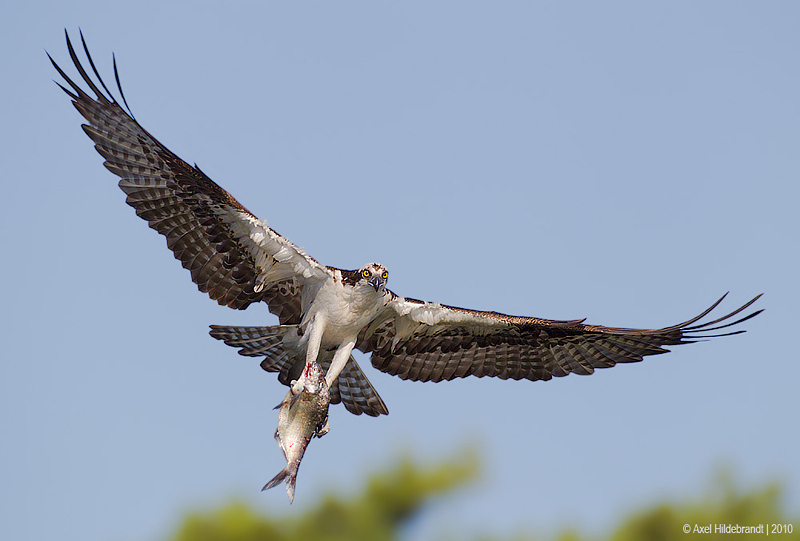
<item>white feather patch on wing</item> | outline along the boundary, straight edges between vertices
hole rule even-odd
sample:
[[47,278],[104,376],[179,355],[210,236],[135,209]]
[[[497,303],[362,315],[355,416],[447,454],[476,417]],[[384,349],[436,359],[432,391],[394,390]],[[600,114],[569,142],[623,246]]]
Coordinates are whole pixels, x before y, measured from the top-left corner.
[[433,335],[447,328],[458,326],[469,328],[472,333],[476,335],[489,333],[494,329],[510,326],[508,322],[495,318],[483,313],[461,309],[454,309],[436,302],[425,302],[409,300],[402,297],[397,297],[389,303],[389,307],[396,312],[395,325],[395,334],[392,341],[393,350],[398,343],[415,335]]
[[268,284],[290,278],[295,275],[299,275],[306,279],[324,279],[330,275],[330,271],[308,255],[300,248],[287,239],[279,235],[263,221],[245,212],[229,207],[220,208],[219,216],[252,255],[259,273],[256,279],[255,290],[260,291]]

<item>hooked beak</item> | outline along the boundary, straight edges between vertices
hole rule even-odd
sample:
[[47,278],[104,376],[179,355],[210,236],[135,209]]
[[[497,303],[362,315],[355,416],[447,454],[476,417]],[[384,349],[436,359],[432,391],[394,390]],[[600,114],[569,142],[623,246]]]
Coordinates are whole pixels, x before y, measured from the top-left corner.
[[381,276],[373,276],[369,281],[369,283],[375,290],[377,292],[379,291],[382,285],[382,281],[380,277]]

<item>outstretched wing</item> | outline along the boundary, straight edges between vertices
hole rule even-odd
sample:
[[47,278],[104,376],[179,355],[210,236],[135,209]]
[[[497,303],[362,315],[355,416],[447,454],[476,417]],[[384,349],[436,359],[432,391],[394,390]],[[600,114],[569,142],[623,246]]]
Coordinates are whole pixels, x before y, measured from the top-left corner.
[[[67,34],[69,54],[83,81],[96,96],[91,96],[69,78],[51,58],[51,62],[69,87],[58,84],[71,97],[76,108],[87,121],[82,127],[106,161],[104,165],[120,178],[119,186],[127,195],[127,202],[154,229],[166,237],[167,245],[188,271],[200,290],[222,305],[242,310],[256,301],[265,301],[283,323],[299,323],[301,290],[306,281],[323,279],[331,272],[256,217],[228,193],[197,168],[186,163],[156,140],[117,102],[100,77],[81,34],[81,39],[88,62],[102,90],[95,83],[81,64]],[[127,107],[114,61],[114,72],[122,102]]]
[[753,317],[763,310],[759,310],[732,322],[728,321],[754,303],[761,295],[728,314],[704,323],[697,323],[721,303],[724,296],[701,314],[683,323],[660,329],[615,328],[584,324],[582,320],[560,321],[506,315],[494,312],[483,312],[396,297],[378,319],[360,335],[357,347],[365,352],[372,352],[372,363],[377,369],[404,379],[435,382],[469,376],[509,379],[547,380],[573,373],[585,375],[593,373],[595,369],[611,367],[619,363],[639,362],[645,356],[668,352],[663,346],[691,343],[705,338],[745,332],[741,330],[718,334],[708,333],[736,325]]

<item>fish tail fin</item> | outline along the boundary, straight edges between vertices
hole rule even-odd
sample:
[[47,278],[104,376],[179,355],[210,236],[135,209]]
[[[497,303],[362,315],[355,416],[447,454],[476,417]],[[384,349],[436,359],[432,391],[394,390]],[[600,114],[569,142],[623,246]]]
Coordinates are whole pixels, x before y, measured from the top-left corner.
[[292,471],[288,472],[286,483],[287,494],[289,498],[290,504],[294,502],[293,501],[295,490],[296,476],[297,472],[297,468],[294,468]]
[[292,467],[287,465],[287,467],[282,470],[262,488],[262,491],[275,487],[284,482],[286,483],[287,493],[291,503],[293,502],[297,472],[297,466]]
[[288,475],[288,468],[284,468],[263,487],[262,491],[273,488],[277,486],[285,481]]

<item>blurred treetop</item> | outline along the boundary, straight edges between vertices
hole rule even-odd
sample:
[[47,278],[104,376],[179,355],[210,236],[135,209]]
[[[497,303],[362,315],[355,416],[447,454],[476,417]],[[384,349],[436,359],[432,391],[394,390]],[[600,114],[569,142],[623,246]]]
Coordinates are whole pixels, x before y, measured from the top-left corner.
[[[232,503],[214,511],[189,514],[170,541],[391,541],[399,539],[404,526],[434,500],[451,495],[477,477],[480,469],[476,451],[470,450],[433,466],[421,466],[407,457],[401,458],[395,467],[368,476],[360,492],[350,496],[330,492],[319,497],[319,501],[304,512],[287,516],[274,516],[255,512],[243,503]],[[721,472],[703,500],[681,503],[667,502],[629,514],[608,536],[588,537],[575,530],[564,530],[555,541],[676,541],[732,539],[739,541],[764,538],[766,534],[714,533],[714,524],[747,526],[789,524],[796,530],[792,533],[772,534],[773,539],[792,539],[800,535],[800,516],[789,517],[783,507],[781,486],[773,483],[750,491],[738,490],[729,474]],[[530,541],[547,538],[533,532],[513,537],[514,541]],[[691,528],[711,525],[711,533],[683,533],[687,523]],[[481,537],[480,541],[495,541],[503,537]]]
[[172,541],[352,541],[356,540],[389,541],[397,539],[399,530],[412,519],[435,497],[450,494],[476,477],[479,470],[478,454],[470,450],[459,456],[430,467],[424,467],[414,463],[409,457],[401,458],[393,468],[370,475],[360,493],[349,497],[330,492],[322,496],[319,502],[303,513],[284,517],[277,517],[256,513],[242,503],[234,503],[209,513],[193,513],[188,516]]

